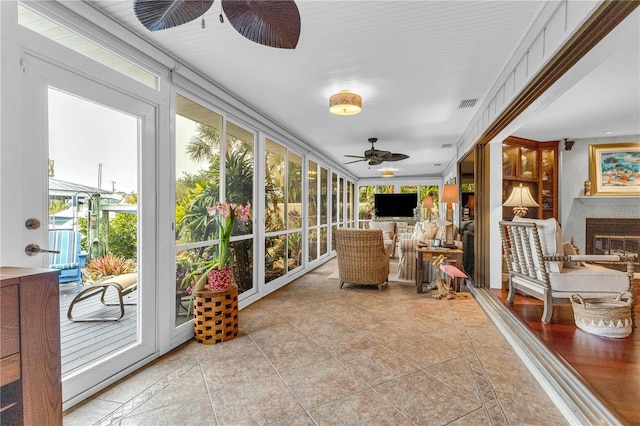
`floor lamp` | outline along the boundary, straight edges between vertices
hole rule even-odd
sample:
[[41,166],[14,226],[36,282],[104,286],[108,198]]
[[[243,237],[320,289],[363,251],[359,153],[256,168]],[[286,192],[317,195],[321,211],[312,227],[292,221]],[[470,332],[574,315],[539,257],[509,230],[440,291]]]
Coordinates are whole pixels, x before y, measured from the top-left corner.
[[441,203],[446,203],[446,214],[445,219],[452,224],[446,226],[446,245],[453,245],[453,212],[452,203],[459,203],[459,195],[458,188],[457,184],[445,184],[443,188]]
[[532,196],[527,186],[523,186],[521,182],[518,186],[514,186],[510,195],[503,205],[506,207],[513,207],[512,211],[514,216],[525,217],[528,211],[528,207],[538,207],[539,205]]

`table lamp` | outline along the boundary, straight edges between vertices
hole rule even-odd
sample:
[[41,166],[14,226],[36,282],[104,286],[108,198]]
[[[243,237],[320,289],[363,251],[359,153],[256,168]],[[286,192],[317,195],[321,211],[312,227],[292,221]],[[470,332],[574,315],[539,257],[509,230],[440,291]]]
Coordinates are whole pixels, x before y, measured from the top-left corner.
[[506,207],[513,207],[512,211],[514,216],[525,217],[528,211],[528,207],[538,207],[539,205],[532,196],[528,186],[523,186],[521,182],[519,186],[513,187],[512,191],[510,195],[503,205]]
[[[446,204],[446,220],[453,223],[453,212],[452,203],[459,203],[459,197],[458,186],[455,184],[445,184],[443,188],[441,202]],[[451,224],[446,226],[446,244],[449,245],[453,244],[453,224]]]
[[425,196],[423,200],[423,208],[426,209],[427,213],[427,220],[431,222],[431,213],[434,206],[433,198],[430,196]]

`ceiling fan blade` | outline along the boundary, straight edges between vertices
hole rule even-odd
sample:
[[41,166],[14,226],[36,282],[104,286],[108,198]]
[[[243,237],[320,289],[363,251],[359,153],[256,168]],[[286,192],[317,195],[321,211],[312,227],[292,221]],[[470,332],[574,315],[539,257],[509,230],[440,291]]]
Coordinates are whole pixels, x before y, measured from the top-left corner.
[[367,160],[367,158],[363,158],[363,159],[356,160],[344,163],[342,164],[350,164],[358,162],[365,161]]
[[293,0],[268,1],[264,0],[222,0],[222,6],[227,19],[236,30],[247,39],[266,46],[287,49],[295,49],[300,35],[300,16],[298,8]]
[[369,157],[358,156],[354,155],[344,155],[345,157],[358,158],[365,159]]
[[134,0],[133,6],[135,15],[145,28],[151,31],[156,31],[174,27],[187,23],[203,15],[213,4],[213,0],[162,0],[158,1],[138,0]]
[[391,154],[389,158],[385,158],[385,161],[398,161],[403,160],[409,158],[409,156],[404,154],[394,153],[392,154]]

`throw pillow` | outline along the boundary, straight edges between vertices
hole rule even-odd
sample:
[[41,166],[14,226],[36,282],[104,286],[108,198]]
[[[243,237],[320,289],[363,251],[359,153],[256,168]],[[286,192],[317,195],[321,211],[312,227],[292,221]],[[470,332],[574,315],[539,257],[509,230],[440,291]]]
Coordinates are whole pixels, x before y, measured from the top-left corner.
[[[516,215],[513,219],[514,222],[532,222],[537,224],[540,241],[543,255],[552,256],[564,256],[561,227],[555,218],[544,219],[539,219],[521,218]],[[564,266],[564,261],[550,261],[546,263],[550,272],[561,272]]]
[[388,231],[383,231],[383,239],[386,240],[391,240],[392,238],[392,232]]
[[414,240],[419,240],[422,238],[422,234],[424,233],[422,226],[423,226],[422,222],[417,222],[414,227],[413,233],[411,239]]
[[438,227],[427,223],[423,223],[424,229],[424,231],[421,238],[423,241],[430,240],[436,238]]
[[[572,255],[577,255],[578,253],[576,247],[570,242],[563,242],[563,251],[565,256]],[[564,265],[565,268],[571,268],[575,269],[584,267],[585,266],[582,262],[565,260]]]

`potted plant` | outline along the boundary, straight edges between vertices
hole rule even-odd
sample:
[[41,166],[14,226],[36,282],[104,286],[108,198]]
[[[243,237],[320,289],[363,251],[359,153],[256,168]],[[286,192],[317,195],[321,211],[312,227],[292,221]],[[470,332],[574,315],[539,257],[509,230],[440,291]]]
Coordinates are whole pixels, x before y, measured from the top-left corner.
[[250,202],[245,206],[227,201],[226,203],[216,202],[214,207],[207,206],[208,215],[214,217],[207,226],[208,230],[212,224],[218,226],[220,239],[217,253],[212,256],[204,252],[198,260],[190,262],[188,268],[190,272],[186,273],[181,282],[181,288],[185,288],[189,297],[188,315],[192,310],[194,292],[204,289],[206,282],[210,291],[227,291],[233,284],[233,268],[229,251],[230,239],[235,220],[245,223],[250,219],[251,213]]

